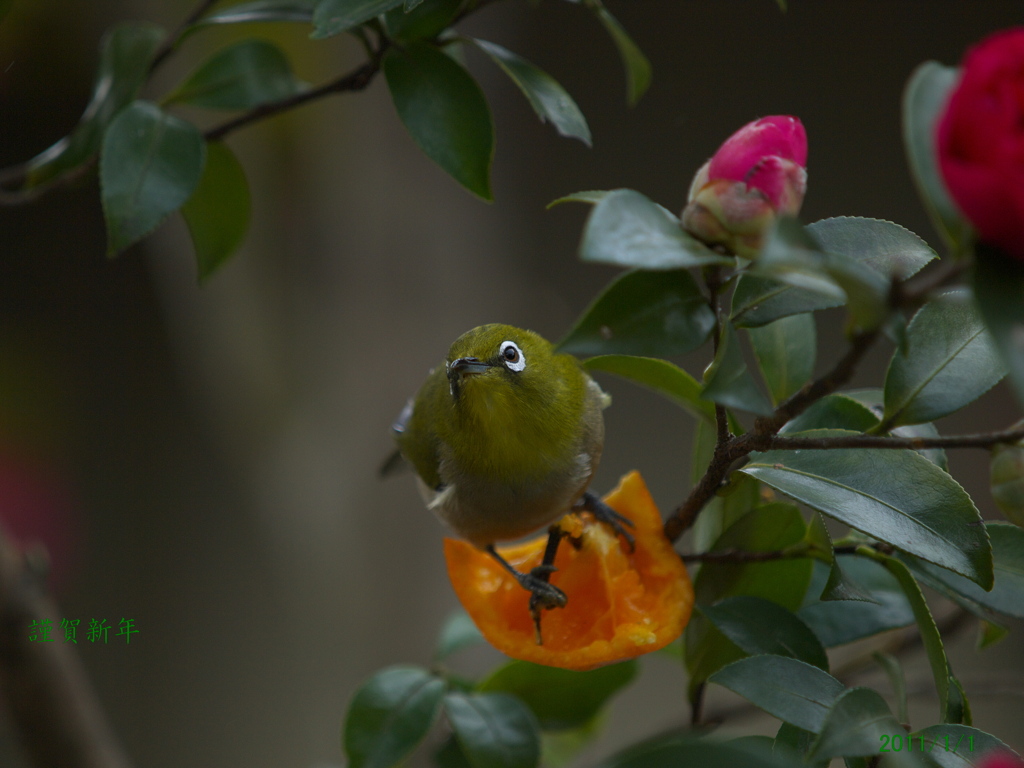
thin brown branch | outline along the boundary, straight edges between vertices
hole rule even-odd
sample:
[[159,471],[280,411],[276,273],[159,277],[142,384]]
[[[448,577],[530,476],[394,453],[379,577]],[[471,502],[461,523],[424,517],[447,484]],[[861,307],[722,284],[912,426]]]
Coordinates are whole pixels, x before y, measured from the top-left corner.
[[994,433],[927,437],[889,437],[874,435],[856,435],[828,438],[817,438],[777,436],[771,437],[767,447],[776,450],[822,450],[852,448],[890,449],[904,449],[921,450],[939,448],[973,448],[990,449],[996,445],[1016,443],[1024,439],[1024,427]]
[[174,51],[187,29],[197,22],[216,4],[219,0],[202,0],[178,27],[164,42],[154,55],[149,67],[149,75],[157,70],[169,57]]
[[21,736],[32,765],[38,768],[127,768],[131,765],[116,740],[77,656],[69,645],[62,642],[30,641],[32,622],[52,622],[51,627],[61,626],[56,607],[41,591],[38,571],[8,542],[0,530],[0,694]]
[[[785,550],[753,551],[733,549],[722,550],[699,553],[684,553],[679,556],[685,562],[733,563],[737,564],[772,561],[783,559],[796,559],[814,557],[812,546]],[[853,546],[834,547],[835,554],[851,554],[857,549]]]
[[344,76],[313,89],[273,102],[266,103],[221,124],[206,130],[203,136],[209,141],[218,141],[236,130],[307,103],[336,93],[361,91],[366,88],[380,69],[380,59],[387,46],[386,40],[377,52],[376,58],[361,65]]

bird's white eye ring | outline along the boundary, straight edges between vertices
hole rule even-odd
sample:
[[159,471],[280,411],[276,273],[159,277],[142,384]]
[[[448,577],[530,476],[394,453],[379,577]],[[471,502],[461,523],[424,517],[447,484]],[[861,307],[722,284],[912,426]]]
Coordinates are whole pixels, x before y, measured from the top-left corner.
[[500,346],[499,353],[507,368],[515,372],[520,372],[526,368],[526,359],[520,348],[512,341],[504,341]]

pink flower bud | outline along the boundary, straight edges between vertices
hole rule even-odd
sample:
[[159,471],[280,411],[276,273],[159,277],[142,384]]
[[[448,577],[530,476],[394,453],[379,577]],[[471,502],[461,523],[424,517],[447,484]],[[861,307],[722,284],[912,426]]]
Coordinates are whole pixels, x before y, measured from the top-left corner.
[[682,225],[690,233],[709,244],[722,244],[738,255],[751,258],[760,250],[764,237],[779,215],[795,216],[799,212],[806,188],[807,139],[803,125],[797,117],[771,116],[749,123],[730,137],[697,173],[691,186],[688,204],[682,212]]
[[995,33],[969,50],[964,60],[962,74],[937,122],[936,146],[940,170],[949,191],[960,210],[973,225],[982,241],[999,248],[1016,259],[1024,260],[1024,27]]

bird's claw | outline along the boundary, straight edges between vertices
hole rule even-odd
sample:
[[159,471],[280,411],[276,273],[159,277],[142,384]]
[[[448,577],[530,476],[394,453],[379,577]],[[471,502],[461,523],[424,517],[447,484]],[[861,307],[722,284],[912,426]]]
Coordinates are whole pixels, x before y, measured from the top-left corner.
[[567,597],[562,590],[548,582],[548,577],[556,570],[554,566],[541,565],[532,569],[529,573],[521,574],[519,581],[520,585],[530,593],[530,609],[532,614],[535,610],[557,608],[564,607],[567,603]]
[[627,543],[631,552],[635,551],[635,538],[625,527],[635,528],[633,522],[613,509],[595,495],[588,491],[583,496],[577,504],[577,511],[589,511],[596,520],[607,525],[620,537]]

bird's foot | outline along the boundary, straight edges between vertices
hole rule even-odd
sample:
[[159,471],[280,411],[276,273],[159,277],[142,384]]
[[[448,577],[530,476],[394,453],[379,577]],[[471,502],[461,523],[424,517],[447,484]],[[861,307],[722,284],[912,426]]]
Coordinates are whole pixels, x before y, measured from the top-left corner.
[[558,569],[552,564],[562,535],[561,530],[558,526],[552,526],[549,530],[549,539],[542,563],[525,573],[518,571],[499,555],[493,546],[488,546],[487,551],[511,574],[524,589],[530,592],[529,611],[534,624],[537,645],[543,645],[541,630],[541,616],[543,610],[564,607],[568,601],[566,594],[559,588],[549,583],[550,576]]
[[586,511],[594,515],[596,520],[611,527],[615,534],[625,540],[631,552],[635,550],[635,538],[626,528],[627,526],[631,528],[635,527],[634,523],[613,509],[591,492],[587,491],[575,504],[573,511],[577,512]]

